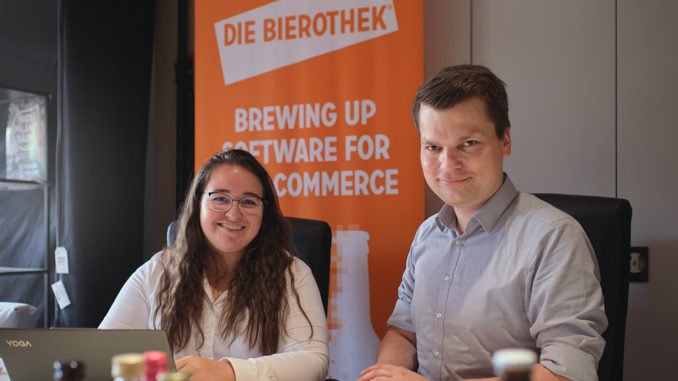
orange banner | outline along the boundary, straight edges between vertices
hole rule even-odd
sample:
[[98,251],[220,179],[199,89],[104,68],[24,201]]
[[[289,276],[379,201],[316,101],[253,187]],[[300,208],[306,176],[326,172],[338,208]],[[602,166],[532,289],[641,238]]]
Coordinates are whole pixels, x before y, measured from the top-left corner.
[[[377,344],[386,329],[385,323],[393,308],[409,245],[424,216],[424,183],[418,160],[419,140],[410,115],[411,100],[423,78],[422,1],[381,0],[313,1],[297,0],[226,2],[219,0],[200,0],[195,3],[195,134],[196,169],[215,151],[233,148],[246,149],[257,157],[271,174],[285,215],[325,220],[333,229],[333,267],[329,316],[331,360],[330,376],[341,379],[356,379],[356,369],[373,362]],[[359,361],[354,358],[362,347],[366,352]]]

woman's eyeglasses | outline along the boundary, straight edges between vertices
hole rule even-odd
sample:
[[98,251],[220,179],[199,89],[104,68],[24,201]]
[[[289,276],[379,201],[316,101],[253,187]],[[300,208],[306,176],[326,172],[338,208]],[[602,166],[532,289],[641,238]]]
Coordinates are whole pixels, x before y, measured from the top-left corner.
[[246,196],[239,199],[235,199],[229,195],[225,193],[217,191],[213,191],[211,192],[205,192],[208,196],[208,204],[211,209],[217,212],[226,212],[231,208],[234,202],[237,202],[241,211],[246,212],[254,212],[260,208],[263,204],[263,198],[256,196]]

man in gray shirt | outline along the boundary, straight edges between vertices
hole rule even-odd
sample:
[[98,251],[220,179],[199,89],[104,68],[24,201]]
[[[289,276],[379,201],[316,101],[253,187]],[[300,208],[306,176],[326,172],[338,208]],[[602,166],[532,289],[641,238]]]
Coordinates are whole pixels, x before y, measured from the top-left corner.
[[496,350],[510,347],[529,348],[539,354],[539,362],[532,368],[532,380],[597,380],[597,365],[605,345],[601,335],[607,326],[596,258],[585,232],[572,217],[529,194],[518,192],[503,170],[503,159],[511,154],[511,140],[505,84],[484,66],[463,65],[444,69],[421,86],[413,102],[413,117],[421,139],[420,159],[425,179],[430,187],[445,203],[439,213],[427,219],[418,229],[409,253],[395,307],[377,355],[377,364],[364,370],[360,380],[466,380],[493,377],[491,357]]

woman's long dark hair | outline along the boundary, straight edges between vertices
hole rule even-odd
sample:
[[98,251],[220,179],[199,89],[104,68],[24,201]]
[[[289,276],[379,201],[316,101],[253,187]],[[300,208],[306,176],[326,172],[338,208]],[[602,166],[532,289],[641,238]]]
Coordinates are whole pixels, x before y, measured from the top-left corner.
[[[157,312],[161,317],[161,327],[167,333],[172,349],[176,352],[186,347],[191,337],[193,324],[197,327],[201,338],[199,346],[204,343],[204,334],[200,326],[205,295],[203,287],[204,271],[209,261],[206,241],[200,225],[200,206],[205,187],[214,169],[223,164],[236,165],[254,174],[263,185],[263,216],[260,230],[251,243],[245,248],[245,252],[234,270],[234,275],[229,285],[225,310],[221,320],[221,334],[224,339],[241,335],[247,338],[251,349],[257,344],[264,355],[271,354],[277,351],[281,334],[285,329],[285,321],[288,311],[288,301],[286,295],[288,285],[287,274],[293,286],[294,278],[291,269],[293,248],[289,226],[280,209],[272,181],[264,168],[250,153],[240,150],[231,150],[213,155],[197,173],[189,189],[178,219],[177,236],[173,246],[166,248],[163,254],[169,256],[161,281]],[[302,307],[296,289],[292,287],[297,304]]]

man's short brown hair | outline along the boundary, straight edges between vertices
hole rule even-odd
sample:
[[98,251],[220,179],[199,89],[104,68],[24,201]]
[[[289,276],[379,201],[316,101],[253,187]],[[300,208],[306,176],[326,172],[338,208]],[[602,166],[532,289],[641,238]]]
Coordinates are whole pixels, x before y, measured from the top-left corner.
[[413,119],[418,132],[419,130],[419,113],[422,103],[437,110],[445,110],[474,97],[478,97],[484,100],[489,119],[494,123],[497,136],[502,139],[506,130],[510,125],[508,114],[508,102],[506,90],[506,84],[486,67],[479,65],[460,65],[445,68],[432,77],[426,80],[420,87],[414,99],[412,109]]

